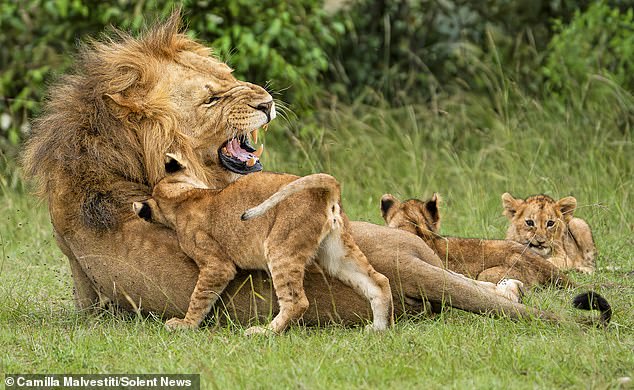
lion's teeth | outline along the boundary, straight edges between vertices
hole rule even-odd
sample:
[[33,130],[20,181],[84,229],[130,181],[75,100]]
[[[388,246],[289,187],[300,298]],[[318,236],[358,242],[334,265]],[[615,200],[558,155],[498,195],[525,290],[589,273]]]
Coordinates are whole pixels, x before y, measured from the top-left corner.
[[262,128],[262,129],[266,131],[268,128],[269,124],[267,123],[263,125]]
[[229,156],[230,156],[230,153],[228,151],[226,147],[223,147],[221,151],[224,155]]
[[253,143],[257,143],[258,137],[258,129],[256,129],[251,132],[251,135]]
[[264,146],[262,143],[259,148],[254,152],[252,154],[258,157],[259,159],[263,152]]
[[251,167],[255,165],[257,161],[257,158],[255,157],[251,157],[247,160],[246,165],[249,167]]

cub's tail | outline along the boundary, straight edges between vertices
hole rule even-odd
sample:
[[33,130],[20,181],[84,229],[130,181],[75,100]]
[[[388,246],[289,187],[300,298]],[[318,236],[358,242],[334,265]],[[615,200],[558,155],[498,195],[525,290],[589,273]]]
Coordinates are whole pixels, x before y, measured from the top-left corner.
[[573,302],[573,307],[584,310],[598,310],[601,312],[598,325],[605,326],[610,322],[612,315],[612,308],[606,299],[600,295],[592,291],[588,291],[574,297]]
[[242,214],[241,219],[248,220],[260,216],[289,196],[301,191],[313,189],[321,189],[327,191],[332,198],[334,202],[338,202],[340,197],[340,188],[339,184],[335,178],[327,174],[319,173],[321,174],[314,174],[302,177],[284,186],[259,205],[248,210]]

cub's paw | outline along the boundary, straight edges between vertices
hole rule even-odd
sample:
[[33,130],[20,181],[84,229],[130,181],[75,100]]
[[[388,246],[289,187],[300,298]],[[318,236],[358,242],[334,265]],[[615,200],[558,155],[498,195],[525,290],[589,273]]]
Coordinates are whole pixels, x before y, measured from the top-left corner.
[[197,329],[198,326],[196,324],[186,321],[183,319],[176,318],[172,318],[165,323],[165,328],[169,331],[186,330]]
[[524,286],[522,282],[518,280],[512,279],[502,279],[496,286],[496,290],[498,294],[503,296],[512,301],[517,303],[521,303],[524,295]]
[[384,332],[388,329],[388,325],[382,324],[371,323],[364,326],[364,332],[369,333],[380,333]]
[[276,335],[276,333],[272,330],[266,327],[256,326],[252,326],[245,331],[245,336],[250,337],[262,335],[267,336],[272,335]]

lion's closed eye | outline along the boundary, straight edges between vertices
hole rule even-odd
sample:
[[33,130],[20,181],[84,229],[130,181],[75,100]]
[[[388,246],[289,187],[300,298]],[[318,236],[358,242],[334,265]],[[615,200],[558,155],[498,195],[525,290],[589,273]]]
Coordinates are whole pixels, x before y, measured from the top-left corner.
[[203,101],[203,105],[212,106],[216,104],[220,101],[221,97],[217,96],[209,96]]

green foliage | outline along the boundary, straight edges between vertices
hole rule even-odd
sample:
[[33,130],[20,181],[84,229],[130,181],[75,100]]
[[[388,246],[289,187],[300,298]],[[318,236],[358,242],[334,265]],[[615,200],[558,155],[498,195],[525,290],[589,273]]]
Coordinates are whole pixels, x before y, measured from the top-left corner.
[[211,47],[234,68],[238,77],[256,83],[270,86],[273,91],[280,92],[281,98],[300,110],[307,107],[319,92],[320,75],[328,68],[327,48],[335,45],[337,37],[337,31],[341,30],[336,23],[331,25],[327,23],[327,17],[321,6],[321,1],[315,0],[271,1],[232,0],[223,2],[207,1],[192,2],[187,8],[188,27],[202,40],[210,43]]
[[550,94],[561,97],[568,102],[576,101],[583,104],[586,99],[574,99],[573,94],[578,91],[589,91],[599,98],[621,94],[619,100],[630,106],[630,115],[633,114],[631,107],[634,102],[630,94],[634,89],[634,12],[632,8],[622,12],[617,8],[613,8],[602,2],[594,3],[586,12],[576,12],[572,21],[567,25],[559,21],[554,22],[556,34],[548,44],[548,55],[542,70],[546,80],[545,86]]

